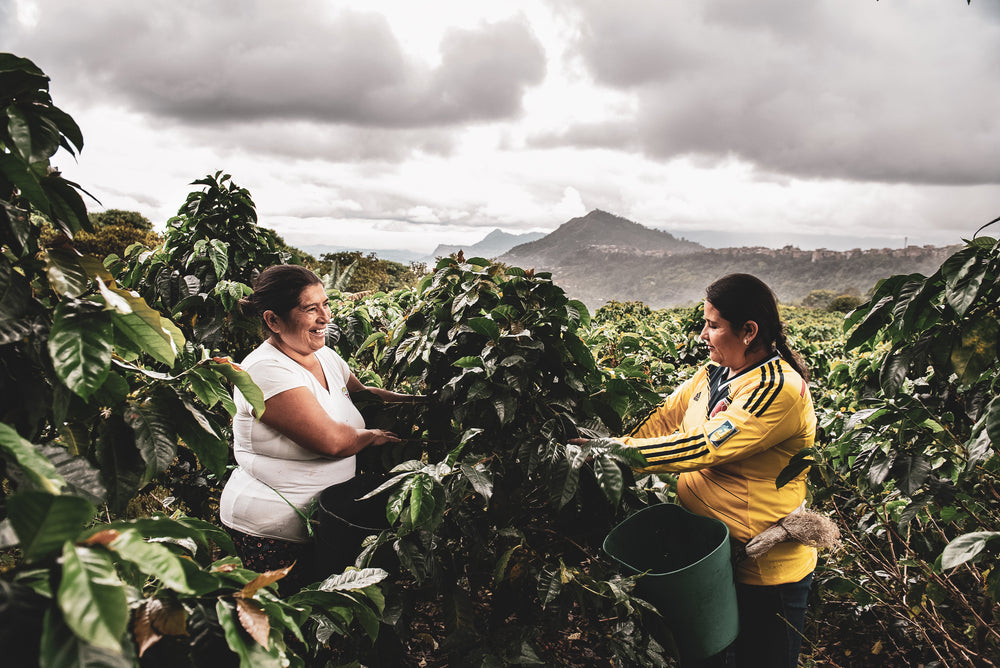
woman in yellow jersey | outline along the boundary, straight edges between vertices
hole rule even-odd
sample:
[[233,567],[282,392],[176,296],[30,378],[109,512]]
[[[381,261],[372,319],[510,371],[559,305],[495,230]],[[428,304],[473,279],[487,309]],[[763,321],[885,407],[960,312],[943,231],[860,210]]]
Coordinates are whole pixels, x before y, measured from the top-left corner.
[[[808,372],[800,356],[788,348],[773,292],[762,281],[748,274],[730,274],[711,284],[705,293],[703,338],[711,359],[655,409],[621,442],[642,452],[648,464],[643,472],[677,472],[679,502],[692,512],[719,519],[727,525],[734,540],[743,544],[803,504],[806,493],[805,472],[779,489],[775,480],[796,453],[814,444],[816,419],[807,383]],[[815,549],[796,542],[780,543],[756,559],[743,558],[735,564],[741,633],[731,648],[705,665],[736,666],[796,666],[801,643],[807,598],[817,557]]]

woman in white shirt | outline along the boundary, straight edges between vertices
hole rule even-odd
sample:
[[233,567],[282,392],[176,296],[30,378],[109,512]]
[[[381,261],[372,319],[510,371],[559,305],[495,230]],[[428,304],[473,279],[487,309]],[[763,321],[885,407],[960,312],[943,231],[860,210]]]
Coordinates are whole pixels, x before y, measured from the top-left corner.
[[[325,346],[327,326],[331,319],[329,304],[322,282],[312,271],[297,265],[275,265],[263,271],[255,282],[253,294],[239,302],[244,314],[260,316],[266,340],[240,363],[263,392],[266,410],[259,417],[237,388],[233,395],[237,408],[233,423],[235,457],[239,468],[234,470],[220,498],[220,519],[234,539],[237,552],[246,567],[261,572],[283,568],[312,556],[304,518],[311,504],[326,487],[355,477],[355,454],[366,447],[401,441],[393,432],[365,428],[364,420],[350,398],[350,393],[367,390],[390,402],[411,399],[406,395],[363,385],[336,352]],[[305,568],[291,571],[284,584],[304,584]]]

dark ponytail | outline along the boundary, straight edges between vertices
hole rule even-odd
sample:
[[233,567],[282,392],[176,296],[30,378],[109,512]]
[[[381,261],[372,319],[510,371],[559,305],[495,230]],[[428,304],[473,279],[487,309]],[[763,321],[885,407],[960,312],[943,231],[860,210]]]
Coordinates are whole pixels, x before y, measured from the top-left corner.
[[754,321],[758,326],[758,333],[750,343],[748,350],[760,348],[770,352],[776,351],[807,382],[809,378],[808,369],[801,355],[790,349],[787,342],[784,323],[780,320],[777,303],[774,293],[763,281],[752,275],[735,273],[727,275],[712,283],[706,291],[706,299],[730,324],[736,330],[740,329],[747,321]]
[[266,268],[256,279],[253,285],[253,293],[247,297],[241,298],[238,303],[241,313],[248,318],[260,317],[262,335],[269,336],[272,331],[263,318],[264,313],[270,310],[283,320],[298,305],[302,291],[309,286],[322,282],[316,274],[307,268],[297,265],[277,265]]

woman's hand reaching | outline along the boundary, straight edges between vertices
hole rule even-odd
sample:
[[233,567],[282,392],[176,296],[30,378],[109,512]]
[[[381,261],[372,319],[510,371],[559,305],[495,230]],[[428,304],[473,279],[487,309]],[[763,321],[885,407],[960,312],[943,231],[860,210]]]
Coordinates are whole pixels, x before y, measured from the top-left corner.
[[392,432],[380,429],[365,430],[372,435],[372,439],[368,445],[384,445],[390,443],[397,443],[402,442],[402,439]]

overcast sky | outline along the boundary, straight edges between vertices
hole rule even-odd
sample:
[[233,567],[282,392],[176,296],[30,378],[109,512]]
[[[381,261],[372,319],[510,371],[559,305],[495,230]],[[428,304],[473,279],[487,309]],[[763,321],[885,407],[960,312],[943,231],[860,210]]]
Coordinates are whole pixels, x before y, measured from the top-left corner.
[[298,247],[317,244],[430,251],[439,243],[473,243],[497,227],[509,232],[547,231],[596,207],[715,247],[751,243],[838,248],[958,243],[1000,213],[1000,0],[739,0],[678,1],[660,0],[294,0],[0,0],[0,49],[32,60],[50,76],[54,103],[77,120],[86,142],[78,162],[60,152],[53,162],[101,201],[87,207],[139,210],[161,228],[193,188],[190,182],[221,169],[252,193],[262,223]]

